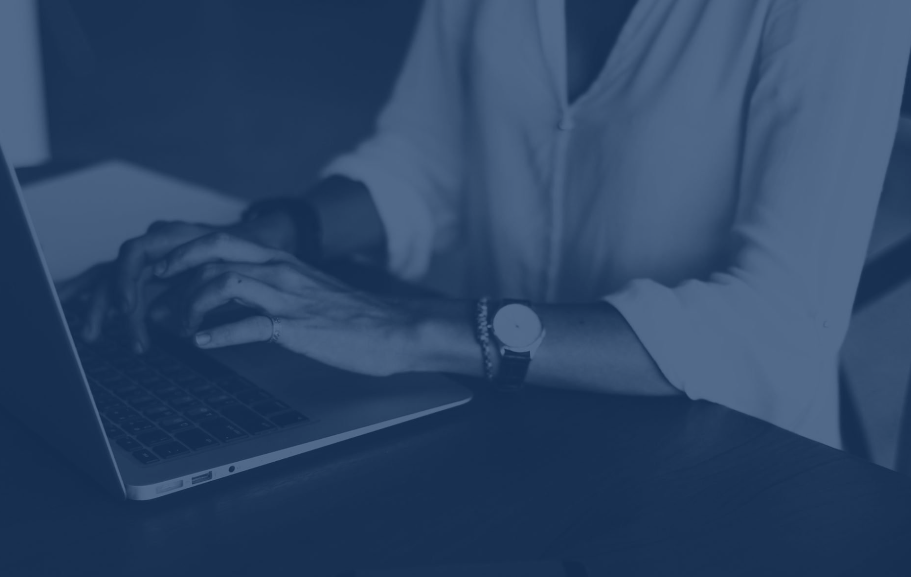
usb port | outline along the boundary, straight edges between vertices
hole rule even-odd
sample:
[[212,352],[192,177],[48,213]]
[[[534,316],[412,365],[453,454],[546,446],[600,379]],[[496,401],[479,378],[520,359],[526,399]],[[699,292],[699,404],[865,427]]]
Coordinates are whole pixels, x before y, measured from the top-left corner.
[[213,477],[212,470],[204,474],[192,477],[191,481],[191,485],[193,485],[208,481],[210,481]]

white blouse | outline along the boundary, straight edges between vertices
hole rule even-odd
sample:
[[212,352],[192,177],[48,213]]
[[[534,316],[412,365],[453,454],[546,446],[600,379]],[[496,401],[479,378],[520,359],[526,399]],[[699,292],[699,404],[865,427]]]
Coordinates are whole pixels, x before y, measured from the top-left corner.
[[716,402],[838,447],[837,355],[848,325],[854,296],[895,133],[911,39],[911,0],[638,0],[597,80],[576,102],[568,103],[564,0],[428,0],[399,80],[371,138],[330,164],[324,173],[345,175],[368,185],[386,229],[390,268],[404,278],[420,279],[436,259],[457,249],[468,255],[462,296],[511,296],[542,302],[608,301],[621,312],[669,381],[692,398]]

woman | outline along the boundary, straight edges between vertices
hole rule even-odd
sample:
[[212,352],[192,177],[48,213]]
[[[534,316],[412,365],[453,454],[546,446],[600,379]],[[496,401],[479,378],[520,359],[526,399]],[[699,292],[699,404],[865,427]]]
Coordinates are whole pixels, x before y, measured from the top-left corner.
[[[199,347],[210,348],[266,340],[344,369],[377,375],[406,371],[443,371],[486,376],[509,387],[529,383],[610,393],[686,396],[714,401],[838,447],[836,365],[896,127],[911,32],[911,4],[903,0],[685,0],[605,0],[468,1],[428,0],[398,83],[372,137],[325,169],[325,179],[301,200],[255,206],[248,220],[226,230],[177,222],[152,226],[148,234],[125,244],[108,280],[95,284],[85,338],[96,338],[108,302],[119,302],[130,320],[138,351],[147,348],[145,313],[159,291],[177,285],[186,307],[180,314]],[[302,262],[384,248],[390,270],[407,279],[423,278],[435,257],[460,248],[470,266],[458,299],[393,300],[350,289]],[[199,332],[200,320],[209,310],[236,300],[259,312],[246,320]],[[62,292],[73,295],[96,275],[86,275]],[[480,295],[531,301],[509,307]]]

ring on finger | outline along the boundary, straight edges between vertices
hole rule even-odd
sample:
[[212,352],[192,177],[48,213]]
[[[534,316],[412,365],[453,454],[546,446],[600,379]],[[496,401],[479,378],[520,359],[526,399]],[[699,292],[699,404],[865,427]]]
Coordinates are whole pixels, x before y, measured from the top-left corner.
[[282,320],[277,317],[269,316],[272,324],[272,332],[268,342],[271,343],[277,343],[279,339],[281,332],[281,328]]

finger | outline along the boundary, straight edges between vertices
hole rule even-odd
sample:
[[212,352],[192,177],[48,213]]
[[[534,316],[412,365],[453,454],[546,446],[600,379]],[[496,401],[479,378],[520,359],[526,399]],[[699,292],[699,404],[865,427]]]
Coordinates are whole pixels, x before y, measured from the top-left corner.
[[227,262],[260,264],[272,261],[286,261],[293,258],[286,253],[242,239],[225,232],[216,232],[194,240],[174,249],[164,258],[156,264],[155,272],[159,277],[166,278],[179,274],[185,271],[209,262]]
[[207,349],[259,342],[269,341],[272,335],[272,320],[264,316],[254,316],[240,321],[220,326],[197,333],[194,340],[198,347]]
[[218,277],[199,290],[189,303],[187,308],[186,327],[190,334],[196,331],[207,313],[225,304],[234,301],[271,315],[282,315],[293,311],[295,304],[292,296],[253,278],[230,272]]
[[100,336],[103,323],[108,309],[110,289],[109,284],[105,282],[97,285],[94,289],[82,333],[82,338],[88,342],[94,342]]
[[183,313],[184,306],[173,299],[173,288],[170,292],[161,296],[149,305],[149,312],[147,316],[148,321],[157,327],[175,335],[181,335],[183,330],[183,316],[177,312]]
[[64,303],[68,302],[87,290],[96,282],[106,266],[106,263],[93,266],[80,274],[58,283],[55,287],[57,294],[59,300]]
[[147,314],[150,304],[157,296],[147,282],[152,276],[149,267],[144,267],[141,272],[137,284],[136,305],[126,316],[126,324],[131,341],[130,345],[134,353],[142,354],[150,349],[150,338],[146,324]]
[[156,261],[176,247],[208,233],[211,229],[183,223],[158,224],[154,232],[129,240],[122,245],[117,261],[116,292],[124,312],[131,312],[136,305],[137,283],[142,270],[152,262]]

